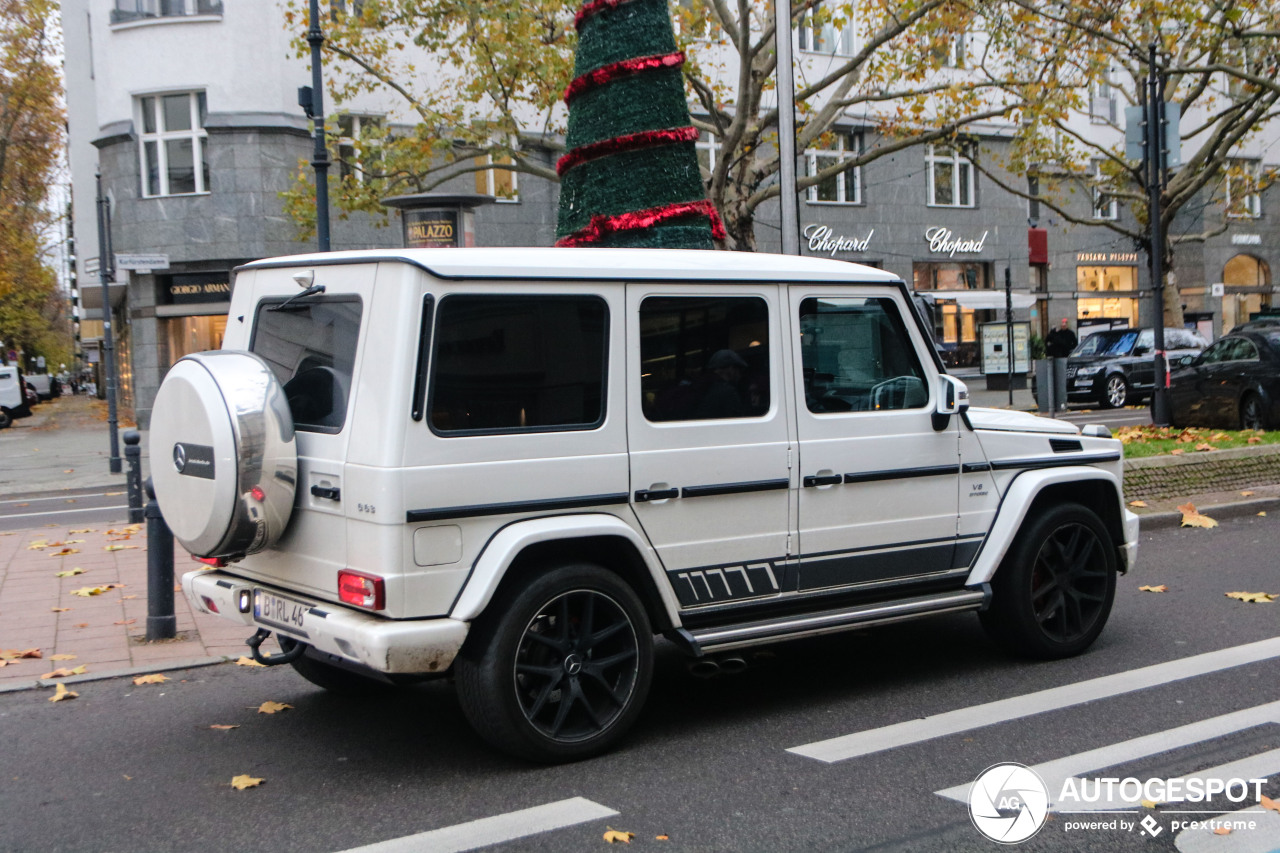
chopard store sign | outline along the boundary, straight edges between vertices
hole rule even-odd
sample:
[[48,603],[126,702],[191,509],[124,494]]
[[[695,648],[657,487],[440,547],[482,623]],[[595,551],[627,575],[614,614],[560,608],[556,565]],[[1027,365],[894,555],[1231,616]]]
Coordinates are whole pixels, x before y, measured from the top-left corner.
[[867,252],[874,229],[869,230],[865,238],[859,239],[834,234],[829,226],[818,224],[811,224],[805,227],[803,234],[808,243],[808,250],[815,253],[827,253],[833,256],[838,252]]
[[930,252],[948,255],[953,258],[956,254],[977,254],[982,253],[989,231],[985,231],[978,239],[960,239],[954,236],[950,229],[940,226],[927,228],[924,239],[928,242]]

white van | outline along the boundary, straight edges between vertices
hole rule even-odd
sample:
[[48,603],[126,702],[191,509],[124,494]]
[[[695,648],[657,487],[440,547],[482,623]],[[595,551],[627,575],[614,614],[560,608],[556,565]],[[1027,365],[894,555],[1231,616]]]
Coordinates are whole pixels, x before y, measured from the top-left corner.
[[[664,635],[704,668],[738,666],[739,649],[961,609],[976,611],[993,638],[1015,653],[1043,659],[1078,654],[1099,636],[1112,605],[1116,574],[1132,567],[1138,544],[1138,519],[1123,506],[1121,445],[1101,426],[1085,427],[1015,412],[969,408],[966,387],[945,373],[901,280],[883,271],[825,259],[699,251],[484,248],[335,253],[266,260],[237,269],[224,350],[185,357],[172,367],[155,400],[151,439],[155,492],[178,541],[217,568],[187,573],[182,585],[193,606],[258,630],[249,644],[266,663],[290,662],[304,677],[329,690],[365,690],[452,673],[465,714],[484,738],[510,753],[545,762],[578,758],[608,749],[636,719],[649,689],[655,634]],[[263,656],[256,647],[274,631],[285,653]]]
[[31,415],[25,396],[22,375],[16,365],[0,366],[0,430],[9,427],[14,419]]

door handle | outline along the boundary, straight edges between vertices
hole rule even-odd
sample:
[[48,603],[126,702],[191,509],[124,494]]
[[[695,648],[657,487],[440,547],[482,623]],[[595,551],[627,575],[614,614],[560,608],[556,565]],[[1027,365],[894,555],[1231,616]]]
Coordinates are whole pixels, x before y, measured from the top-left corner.
[[820,474],[818,475],[811,475],[803,477],[803,487],[811,487],[837,485],[843,483],[843,475],[839,474]]
[[337,501],[340,499],[340,489],[336,487],[326,487],[318,485],[312,485],[309,492],[314,496],[330,500]]
[[679,489],[675,487],[663,489],[644,489],[635,491],[635,502],[645,502],[678,498],[680,493]]

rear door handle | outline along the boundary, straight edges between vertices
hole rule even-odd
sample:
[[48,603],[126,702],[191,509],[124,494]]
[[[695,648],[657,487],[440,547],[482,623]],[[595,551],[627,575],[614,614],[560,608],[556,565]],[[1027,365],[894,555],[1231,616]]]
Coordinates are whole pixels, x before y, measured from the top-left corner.
[[336,487],[326,487],[318,485],[312,485],[309,492],[314,496],[335,501],[340,500],[340,489]]
[[839,474],[820,474],[818,475],[810,475],[803,478],[803,487],[811,487],[837,485],[843,482],[843,475]]

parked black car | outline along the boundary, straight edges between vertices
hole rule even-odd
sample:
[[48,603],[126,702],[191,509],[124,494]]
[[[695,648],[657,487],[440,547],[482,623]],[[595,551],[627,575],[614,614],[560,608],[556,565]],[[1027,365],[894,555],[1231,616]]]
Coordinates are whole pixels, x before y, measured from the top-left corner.
[[1271,429],[1280,424],[1280,326],[1275,328],[1233,332],[1222,338],[1198,356],[1186,357],[1175,363],[1170,378],[1170,396],[1171,420],[1174,426],[1202,426],[1233,429]]
[[[1154,387],[1154,329],[1114,329],[1094,333],[1084,338],[1069,356],[1066,371],[1069,402],[1095,402],[1102,408],[1122,407],[1150,395]],[[1172,365],[1183,355],[1197,355],[1209,345],[1198,335],[1186,329],[1166,328],[1164,332],[1167,364]]]

